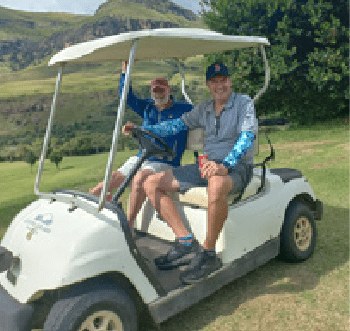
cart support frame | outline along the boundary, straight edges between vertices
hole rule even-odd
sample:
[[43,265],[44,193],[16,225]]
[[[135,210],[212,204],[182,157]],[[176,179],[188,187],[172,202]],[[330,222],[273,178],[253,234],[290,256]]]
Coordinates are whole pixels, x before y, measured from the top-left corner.
[[47,155],[48,147],[51,136],[51,134],[56,108],[56,102],[58,94],[60,89],[62,78],[63,66],[61,66],[58,71],[58,75],[57,75],[55,91],[52,102],[51,107],[50,115],[48,123],[44,140],[43,147],[39,164],[39,166],[34,189],[34,193],[37,195],[41,195],[43,193],[40,193],[39,186],[44,166],[44,162]]
[[114,161],[117,154],[118,139],[122,125],[123,117],[125,112],[125,108],[129,90],[130,80],[133,65],[136,54],[138,39],[134,40],[130,51],[129,60],[125,77],[124,85],[122,93],[120,100],[118,111],[118,116],[116,121],[115,128],[113,134],[112,144],[111,148],[106,169],[104,183],[101,194],[99,199],[98,212],[104,208],[106,201],[106,197],[108,190],[111,178]]

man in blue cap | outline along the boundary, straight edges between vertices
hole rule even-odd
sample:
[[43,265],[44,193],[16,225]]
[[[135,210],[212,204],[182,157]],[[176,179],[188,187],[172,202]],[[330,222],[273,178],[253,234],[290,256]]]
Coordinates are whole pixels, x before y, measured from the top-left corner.
[[[227,198],[230,193],[241,193],[249,182],[253,172],[253,145],[256,119],[253,101],[249,96],[232,92],[232,82],[227,67],[221,63],[214,63],[206,70],[206,84],[213,98],[198,105],[191,111],[183,115],[178,119],[150,126],[144,126],[145,129],[152,131],[162,137],[169,136],[189,129],[204,128],[204,146],[203,153],[208,154],[208,160],[201,169],[195,164],[181,166],[171,172],[165,171],[148,177],[144,183],[144,188],[148,197],[152,204],[175,233],[176,239],[175,244],[167,254],[155,259],[155,263],[159,269],[169,269],[190,263],[189,268],[180,275],[181,280],[188,284],[195,283],[221,267],[221,260],[216,256],[215,245],[228,214],[228,207]],[[195,186],[208,186],[208,218],[207,235],[202,248],[193,235],[187,231],[174,203],[168,192],[178,191],[182,193]],[[189,260],[190,255],[195,257]]]

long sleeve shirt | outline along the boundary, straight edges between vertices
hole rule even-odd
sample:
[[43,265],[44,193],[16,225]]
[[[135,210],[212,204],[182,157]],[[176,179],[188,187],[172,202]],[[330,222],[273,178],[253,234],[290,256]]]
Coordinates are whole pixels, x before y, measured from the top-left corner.
[[208,155],[209,159],[221,163],[226,167],[230,169],[239,168],[241,163],[253,164],[253,158],[254,154],[253,147],[254,135],[257,128],[254,105],[249,96],[233,93],[218,117],[215,113],[214,100],[204,102],[195,107],[191,112],[185,114],[179,119],[162,123],[154,126],[147,126],[144,128],[162,136],[168,136],[187,129],[204,128],[204,147],[203,152]]
[[[133,92],[131,85],[130,84],[127,102],[128,106],[142,118],[142,125],[153,125],[161,123],[161,122],[173,119],[177,119],[186,113],[192,110],[192,105],[182,102],[175,102],[172,96],[172,106],[161,111],[154,105],[154,101],[151,99],[142,99],[137,97]],[[176,143],[176,157],[171,161],[155,157],[151,157],[147,160],[151,161],[168,163],[173,166],[179,166],[180,164],[181,158],[185,149],[187,140],[187,133],[185,130],[174,135],[163,138],[163,139],[169,146],[171,149]],[[119,93],[121,95],[124,84],[125,74],[122,74],[120,78]]]

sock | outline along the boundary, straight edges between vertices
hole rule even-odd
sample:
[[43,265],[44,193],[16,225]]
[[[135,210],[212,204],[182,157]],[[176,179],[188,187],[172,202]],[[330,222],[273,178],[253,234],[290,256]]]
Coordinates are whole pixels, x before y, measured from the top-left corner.
[[185,246],[190,246],[192,243],[193,238],[193,234],[192,233],[187,236],[185,237],[179,237],[179,243]]
[[208,256],[212,257],[216,255],[216,251],[214,250],[205,250],[205,252]]

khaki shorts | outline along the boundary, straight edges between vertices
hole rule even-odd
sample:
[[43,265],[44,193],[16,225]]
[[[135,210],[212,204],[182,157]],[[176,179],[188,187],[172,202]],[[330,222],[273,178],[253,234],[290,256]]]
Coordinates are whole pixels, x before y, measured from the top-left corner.
[[[201,175],[198,164],[191,164],[173,168],[173,174],[174,178],[178,181],[180,187],[179,192],[184,193],[191,188],[196,187],[208,187],[208,180],[201,177]],[[229,194],[239,194],[243,192],[246,187],[249,183],[253,175],[253,165],[241,165],[228,174],[232,179],[234,184],[233,188]]]
[[[149,169],[150,170],[154,171],[154,173],[156,173],[164,171],[173,169],[173,167],[167,163],[152,161],[145,160],[142,165],[140,169],[141,170]],[[131,156],[118,170],[119,172],[123,174],[123,176],[127,176],[136,163],[139,158],[138,156]]]

